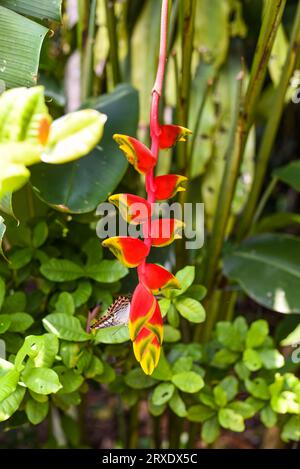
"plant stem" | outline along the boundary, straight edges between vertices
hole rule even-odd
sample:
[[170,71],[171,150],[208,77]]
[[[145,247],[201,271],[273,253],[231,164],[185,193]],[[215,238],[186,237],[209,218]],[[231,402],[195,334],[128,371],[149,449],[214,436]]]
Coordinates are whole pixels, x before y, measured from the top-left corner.
[[254,212],[263,184],[269,161],[278,129],[285,103],[285,98],[290,79],[295,67],[299,53],[300,43],[300,3],[298,3],[297,11],[294,23],[289,49],[284,67],[282,71],[281,79],[278,85],[273,105],[272,111],[269,116],[257,160],[254,182],[248,201],[246,205],[238,233],[238,240],[242,239],[247,233],[252,223]]
[[[195,19],[196,13],[196,0],[185,0],[181,1],[182,15],[181,21],[182,47],[182,74],[180,87],[179,104],[179,120],[182,126],[187,127],[188,125],[188,120],[190,101],[191,79],[191,67],[193,48]],[[187,145],[183,145],[178,148],[178,165],[180,170],[187,168]]]
[[[168,23],[169,0],[162,0],[161,24],[160,43],[159,60],[156,78],[152,92],[152,101],[150,115],[150,117],[151,152],[157,161],[159,154],[159,141],[161,130],[160,131],[159,114],[159,104],[162,93],[166,66],[167,56]],[[155,203],[154,171],[153,168],[146,175],[146,182],[147,200],[150,205]],[[139,277],[143,272],[145,267],[146,258],[138,268]],[[148,236],[144,241],[150,251],[151,245],[151,236]],[[150,221],[149,232],[151,234],[151,219]]]
[[119,61],[118,50],[118,42],[117,33],[115,12],[114,5],[114,0],[105,0],[106,16],[110,46],[109,52],[111,67],[112,65],[112,72],[114,87],[121,82],[121,74]]
[[90,7],[89,21],[88,28],[88,32],[85,49],[85,55],[83,63],[82,78],[82,102],[92,95],[93,81],[93,67],[94,63],[93,56],[93,50],[95,37],[96,25],[96,16],[97,0],[91,0]]
[[278,182],[278,178],[276,177],[272,177],[270,182],[261,198],[261,199],[257,208],[254,214],[251,226],[252,227],[256,224],[261,216],[266,205]]

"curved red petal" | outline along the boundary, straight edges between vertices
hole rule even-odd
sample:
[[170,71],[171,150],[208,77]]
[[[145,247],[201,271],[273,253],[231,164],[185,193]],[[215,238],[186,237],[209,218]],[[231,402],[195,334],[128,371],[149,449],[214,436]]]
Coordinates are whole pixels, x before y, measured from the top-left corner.
[[124,153],[130,164],[132,164],[137,171],[141,174],[145,174],[151,170],[156,164],[156,159],[150,150],[142,143],[138,140],[132,137],[124,135],[119,134],[115,134],[113,137],[118,144],[120,148]]
[[159,291],[165,288],[171,288],[180,289],[180,284],[176,277],[164,268],[156,264],[149,264],[151,263],[145,265],[143,270],[141,273],[141,278],[144,285],[154,293],[159,293]]
[[140,331],[146,324],[151,318],[155,311],[156,307],[157,301],[150,291],[141,283],[139,283],[134,292],[133,297],[131,303],[129,321],[129,329],[131,340],[134,341],[138,335]]
[[170,148],[175,145],[178,141],[186,141],[186,137],[190,134],[192,134],[192,132],[188,129],[184,127],[176,125],[162,125],[161,127],[161,131],[159,144],[161,149],[165,149]]
[[141,264],[141,263],[149,253],[149,249],[144,242],[139,239],[130,237],[121,236],[119,237],[114,237],[108,238],[102,242],[102,245],[109,248],[116,257],[126,266],[130,268],[136,267]]
[[161,247],[166,246],[172,243],[176,239],[182,238],[182,228],[184,227],[184,223],[177,219],[171,219],[164,218],[160,219],[156,219],[151,221],[151,229],[149,229],[149,223],[143,224],[143,234],[145,238],[151,238],[152,246],[157,247]]
[[109,201],[115,205],[119,210],[122,216],[128,223],[137,224],[144,223],[151,215],[151,207],[149,203],[143,198],[132,194],[115,194],[109,197]]
[[154,179],[155,190],[155,194],[156,200],[165,200],[175,196],[177,192],[181,191],[185,191],[185,184],[188,179],[184,176],[173,174],[168,175],[158,176]]

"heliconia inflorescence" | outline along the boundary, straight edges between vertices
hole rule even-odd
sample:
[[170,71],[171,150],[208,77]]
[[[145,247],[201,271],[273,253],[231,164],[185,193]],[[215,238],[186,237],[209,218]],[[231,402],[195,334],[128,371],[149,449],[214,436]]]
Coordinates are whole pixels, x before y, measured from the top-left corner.
[[163,339],[163,321],[158,301],[154,295],[159,293],[162,289],[180,288],[178,280],[166,269],[158,265],[150,263],[146,260],[152,246],[157,247],[166,246],[181,236],[183,224],[181,220],[166,218],[152,219],[152,208],[156,200],[165,200],[175,196],[177,192],[185,190],[186,177],[174,174],[154,177],[154,169],[158,160],[159,150],[163,150],[174,146],[177,142],[184,141],[191,132],[186,128],[175,125],[160,125],[158,116],[159,104],[162,88],[166,61],[168,14],[168,0],[162,0],[162,16],[160,58],[156,81],[153,91],[150,122],[151,144],[151,150],[138,140],[130,136],[115,134],[114,139],[136,171],[145,176],[147,200],[132,194],[120,194],[112,195],[109,199],[119,210],[123,218],[130,224],[142,226],[143,240],[136,238],[123,236],[108,238],[103,242],[124,265],[131,268],[137,267],[139,282],[134,291],[131,302],[129,318],[129,330],[135,356],[146,374],[151,375],[158,363]]

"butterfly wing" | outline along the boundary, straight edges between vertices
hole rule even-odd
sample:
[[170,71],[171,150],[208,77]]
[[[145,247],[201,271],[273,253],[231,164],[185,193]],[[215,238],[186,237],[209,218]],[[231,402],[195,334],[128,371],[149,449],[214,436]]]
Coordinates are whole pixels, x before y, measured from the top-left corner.
[[95,321],[90,327],[95,330],[119,325],[126,325],[128,324],[130,309],[130,298],[128,297],[121,296],[108,308],[107,313]]

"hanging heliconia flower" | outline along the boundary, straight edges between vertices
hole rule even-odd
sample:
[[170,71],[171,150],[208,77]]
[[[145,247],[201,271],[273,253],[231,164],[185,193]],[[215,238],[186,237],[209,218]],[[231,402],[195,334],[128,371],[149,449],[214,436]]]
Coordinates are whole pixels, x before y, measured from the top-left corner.
[[132,194],[120,194],[112,195],[109,199],[119,210],[123,218],[130,224],[141,225],[144,240],[123,236],[108,238],[103,242],[125,266],[130,268],[137,267],[139,282],[134,291],[130,305],[128,326],[135,356],[146,374],[151,375],[158,363],[163,339],[163,321],[158,301],[154,295],[167,288],[180,289],[179,281],[162,266],[145,262],[152,246],[157,247],[166,246],[181,236],[183,224],[180,220],[166,218],[152,219],[152,208],[156,200],[165,200],[175,196],[178,191],[183,191],[187,178],[179,175],[167,175],[154,177],[154,169],[157,163],[159,151],[173,146],[179,141],[185,141],[187,136],[191,133],[188,129],[175,125],[160,125],[158,115],[160,96],[161,96],[166,62],[168,14],[168,0],[163,0],[162,7],[162,23],[159,66],[152,96],[150,127],[152,145],[150,149],[133,137],[117,134],[113,137],[128,160],[140,174],[145,175],[147,196],[147,200]]

